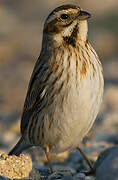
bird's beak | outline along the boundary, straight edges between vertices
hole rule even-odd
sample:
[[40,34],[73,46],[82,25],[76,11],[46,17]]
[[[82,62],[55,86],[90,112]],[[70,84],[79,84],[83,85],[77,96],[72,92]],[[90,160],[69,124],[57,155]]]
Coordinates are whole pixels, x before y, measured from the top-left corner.
[[81,20],[85,20],[91,17],[91,14],[85,11],[83,11],[81,10],[78,16],[78,19]]

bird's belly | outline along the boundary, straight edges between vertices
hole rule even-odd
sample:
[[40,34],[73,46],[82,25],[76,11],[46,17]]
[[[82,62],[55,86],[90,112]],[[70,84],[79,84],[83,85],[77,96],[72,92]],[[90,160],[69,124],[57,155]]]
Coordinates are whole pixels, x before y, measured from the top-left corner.
[[53,152],[62,152],[71,149],[76,148],[80,142],[87,133],[91,127],[98,113],[100,106],[102,98],[103,91],[103,87],[99,88],[100,83],[96,84],[95,83],[95,82],[91,83],[87,82],[89,83],[79,89],[71,88],[71,89],[68,93],[67,98],[63,101],[62,105],[60,102],[61,97],[57,100],[57,104],[53,104],[50,108],[54,110],[53,119],[50,126],[51,127],[46,130],[45,131],[46,141],[45,141]]

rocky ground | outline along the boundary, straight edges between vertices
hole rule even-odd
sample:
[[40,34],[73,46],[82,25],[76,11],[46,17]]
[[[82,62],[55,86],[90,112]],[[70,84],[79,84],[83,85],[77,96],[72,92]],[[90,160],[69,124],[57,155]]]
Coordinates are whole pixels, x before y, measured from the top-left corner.
[[[53,161],[53,167],[56,172],[52,175],[49,175],[47,162],[44,155],[41,150],[34,148],[25,152],[31,154],[32,160],[31,162],[29,157],[21,155],[21,157],[7,157],[7,155],[2,155],[0,159],[0,179],[5,178],[18,178],[22,179],[26,177],[29,179],[63,179],[67,180],[72,179],[90,180],[94,179],[99,180],[114,180],[118,179],[118,174],[116,173],[118,169],[116,165],[117,161],[118,127],[118,50],[118,35],[117,37],[118,29],[118,10],[117,12],[118,4],[117,0],[106,0],[106,3],[101,7],[102,0],[98,2],[93,0],[79,1],[68,1],[68,3],[73,2],[80,5],[84,9],[92,13],[92,17],[89,22],[89,39],[90,41],[97,51],[99,55],[103,65],[105,81],[105,89],[103,102],[100,112],[92,129],[81,145],[83,150],[97,169],[95,177],[87,176],[80,172],[84,170],[89,170],[78,151],[75,151],[70,153],[66,152],[57,156],[52,154],[51,158]],[[45,0],[41,2],[38,0],[31,1],[31,0],[20,1],[12,0],[9,4],[9,0],[1,0],[0,3],[0,76],[0,154],[7,153],[10,149],[17,141],[20,135],[19,130],[20,118],[29,80],[34,64],[40,52],[43,24],[44,20],[53,8],[65,3],[64,1],[58,0],[53,1]],[[96,164],[95,163],[100,153],[107,149],[108,149],[105,153],[101,154]],[[11,164],[14,164],[15,170],[11,168]],[[32,168],[32,163],[33,161],[33,171]],[[29,164],[27,169],[27,163]],[[24,167],[23,171],[21,167]],[[16,173],[19,176],[15,176]],[[106,173],[109,176],[105,176]],[[115,147],[110,149],[110,147]]]

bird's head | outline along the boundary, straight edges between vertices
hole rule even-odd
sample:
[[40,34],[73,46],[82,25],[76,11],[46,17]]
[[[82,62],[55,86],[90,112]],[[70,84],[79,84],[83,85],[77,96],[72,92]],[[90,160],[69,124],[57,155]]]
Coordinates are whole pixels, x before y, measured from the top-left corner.
[[77,41],[79,40],[86,41],[87,39],[88,30],[87,19],[91,16],[88,12],[81,10],[81,8],[77,6],[73,5],[64,5],[62,6],[61,6],[52,11],[48,17],[47,18],[44,25],[44,36],[46,36],[50,38],[48,39],[53,39],[56,43],[61,45],[63,43],[72,44],[70,45],[75,46]]

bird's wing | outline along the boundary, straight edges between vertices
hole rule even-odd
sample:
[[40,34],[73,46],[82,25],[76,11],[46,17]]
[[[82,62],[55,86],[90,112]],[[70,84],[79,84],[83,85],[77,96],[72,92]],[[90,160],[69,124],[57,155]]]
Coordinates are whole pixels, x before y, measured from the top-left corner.
[[47,70],[47,65],[45,64],[45,60],[41,65],[41,62],[38,63],[38,60],[34,68],[30,81],[27,94],[24,105],[22,117],[21,122],[21,133],[23,133],[26,128],[32,114],[35,111],[37,104],[38,101],[39,105],[42,97],[42,93],[44,89],[45,84],[44,81],[44,75],[45,77],[49,74]]

